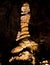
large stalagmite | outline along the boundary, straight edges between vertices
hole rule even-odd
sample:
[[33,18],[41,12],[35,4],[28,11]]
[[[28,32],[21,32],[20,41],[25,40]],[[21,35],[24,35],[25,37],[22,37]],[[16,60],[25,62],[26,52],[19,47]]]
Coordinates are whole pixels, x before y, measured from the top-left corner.
[[18,53],[22,51],[23,49],[28,48],[30,49],[30,52],[26,50],[27,51],[24,51],[17,56],[11,57],[11,59],[9,59],[9,62],[13,61],[14,59],[17,60],[29,60],[31,58],[32,59],[31,63],[34,65],[35,65],[35,59],[33,51],[37,50],[38,46],[38,44],[30,39],[29,40],[30,36],[28,27],[30,20],[30,15],[31,17],[30,12],[30,7],[28,3],[27,2],[23,4],[21,8],[21,14],[20,21],[21,27],[21,31],[19,31],[17,37],[16,36],[16,41],[22,40],[21,41],[19,44],[20,45],[16,47],[11,50],[11,53]]

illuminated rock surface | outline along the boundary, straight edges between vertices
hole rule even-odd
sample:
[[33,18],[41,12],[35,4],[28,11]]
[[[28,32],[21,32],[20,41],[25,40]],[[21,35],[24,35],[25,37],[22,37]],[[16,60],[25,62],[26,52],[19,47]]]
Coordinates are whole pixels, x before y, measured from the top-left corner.
[[[20,4],[20,1],[22,0],[15,0],[17,1],[13,0],[12,1],[6,0],[2,1],[4,0],[0,0],[0,50],[2,51],[0,51],[2,55],[1,59],[2,57],[1,61],[2,59],[2,61],[1,65],[3,62],[3,65],[8,65],[7,61],[8,63],[7,59],[8,61],[7,57],[8,59],[10,54],[11,57],[11,54],[9,52],[10,50],[19,45],[17,44],[19,43],[14,42],[17,37],[16,36],[18,32],[20,29],[20,22],[19,21],[20,17],[19,19],[20,15],[20,6],[24,3]],[[45,60],[50,59],[50,20],[49,16],[50,10],[50,1],[48,0],[49,1],[39,0],[29,0],[31,4],[31,19],[29,23],[29,28],[30,36],[28,35],[29,38],[31,35],[32,40],[36,41],[39,45],[40,46],[39,50],[40,48],[40,52],[37,53],[39,54],[38,57],[36,53],[36,55],[39,62],[39,59],[41,62],[42,58],[43,58],[47,59]],[[21,64],[20,63],[27,64],[27,62],[21,61],[19,61],[19,62],[20,65],[23,65]],[[23,15],[23,12],[21,12],[21,15]],[[21,29],[23,27],[22,25]],[[11,64],[13,65],[13,63]],[[37,65],[39,65],[38,63]],[[27,35],[26,36],[27,38]],[[28,63],[29,65],[29,62]]]

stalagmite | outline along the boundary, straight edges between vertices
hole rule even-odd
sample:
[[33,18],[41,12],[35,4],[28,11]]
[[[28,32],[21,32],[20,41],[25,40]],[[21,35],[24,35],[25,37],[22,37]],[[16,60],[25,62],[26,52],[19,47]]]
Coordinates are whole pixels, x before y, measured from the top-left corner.
[[[14,59],[19,60],[29,60],[30,57],[32,60],[31,64],[32,63],[34,65],[35,65],[35,59],[33,51],[37,50],[38,46],[38,44],[30,39],[31,40],[27,39],[30,38],[29,29],[28,31],[29,28],[28,27],[30,20],[30,7],[28,3],[24,3],[22,7],[21,8],[21,14],[20,21],[21,27],[21,31],[19,31],[17,37],[16,36],[16,41],[22,40],[21,41],[19,44],[20,45],[16,47],[11,50],[11,53],[18,53],[26,48],[29,48],[30,49],[30,53],[29,51],[25,51],[19,54],[19,56],[15,56],[10,59],[9,58],[9,62],[13,61]],[[24,15],[23,16],[23,14],[24,14]]]

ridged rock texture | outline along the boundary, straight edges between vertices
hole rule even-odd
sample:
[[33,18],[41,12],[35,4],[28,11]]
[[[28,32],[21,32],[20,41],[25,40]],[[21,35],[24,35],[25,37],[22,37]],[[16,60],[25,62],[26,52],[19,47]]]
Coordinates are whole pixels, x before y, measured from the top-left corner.
[[48,0],[47,1],[41,0],[10,0],[12,1],[8,0],[3,0],[5,1],[1,0],[0,1],[0,54],[1,60],[3,65],[7,65],[8,63],[8,59],[13,55],[10,53],[11,49],[12,49],[17,46],[18,46],[18,45],[20,41],[16,42],[16,38],[18,34],[19,33],[17,32],[21,30],[20,25],[21,27],[20,23],[21,9],[20,11],[21,7],[21,6],[24,2],[28,2],[30,5],[30,9],[31,15],[29,25],[29,32],[31,33],[29,33],[32,40],[38,43],[39,47],[39,51],[37,55],[38,59],[41,60],[42,60],[42,58],[50,59],[50,52],[49,54],[50,50],[50,15],[49,17],[50,13],[50,1]]

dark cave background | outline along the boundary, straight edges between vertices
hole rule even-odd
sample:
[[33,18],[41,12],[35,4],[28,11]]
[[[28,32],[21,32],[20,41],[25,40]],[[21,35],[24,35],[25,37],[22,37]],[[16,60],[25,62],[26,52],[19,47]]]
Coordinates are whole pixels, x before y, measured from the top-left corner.
[[8,62],[7,58],[8,60],[8,57],[12,57],[11,56],[10,52],[12,48],[16,46],[18,43],[17,44],[15,40],[17,35],[17,34],[20,29],[20,15],[21,17],[20,12],[21,12],[20,9],[23,3],[25,2],[29,2],[31,11],[30,15],[31,13],[31,17],[29,25],[29,29],[31,37],[32,40],[36,41],[39,45],[39,50],[38,54],[37,54],[39,58],[37,59],[45,58],[50,60],[50,1],[49,0],[43,1],[45,0],[3,0],[5,1],[1,0],[0,1],[0,59],[1,57],[0,62],[2,62],[4,64],[5,63],[7,65],[6,62]]

